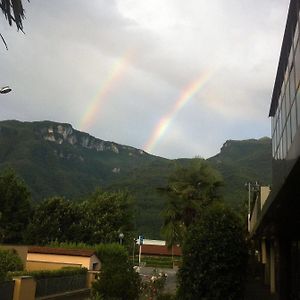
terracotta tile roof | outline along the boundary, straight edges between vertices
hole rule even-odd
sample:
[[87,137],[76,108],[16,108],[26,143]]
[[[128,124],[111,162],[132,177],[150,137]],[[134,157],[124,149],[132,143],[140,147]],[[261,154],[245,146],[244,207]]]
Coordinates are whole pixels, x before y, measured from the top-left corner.
[[[142,245],[141,252],[143,254],[155,255],[170,256],[172,255],[172,250],[167,248],[167,246],[153,245]],[[180,256],[182,255],[181,248],[178,246],[173,246],[173,255],[176,256]]]
[[95,251],[91,250],[81,249],[73,249],[55,248],[45,247],[33,246],[28,249],[28,253],[36,253],[45,254],[62,255],[77,256],[86,257],[90,257],[95,254]]

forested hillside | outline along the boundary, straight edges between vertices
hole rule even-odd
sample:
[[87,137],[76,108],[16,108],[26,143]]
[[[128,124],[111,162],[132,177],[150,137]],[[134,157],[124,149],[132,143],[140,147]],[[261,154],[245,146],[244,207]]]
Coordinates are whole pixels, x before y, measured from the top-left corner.
[[[76,130],[69,124],[46,121],[36,122],[2,121],[0,125],[0,170],[7,168],[13,168],[24,179],[30,190],[34,201],[40,201],[46,197],[58,195],[63,196],[75,201],[79,201],[97,187],[109,190],[128,189],[136,199],[136,210],[135,217],[137,231],[149,237],[159,237],[161,222],[160,213],[164,205],[163,196],[158,193],[157,189],[166,185],[168,177],[178,164],[183,165],[189,163],[190,159],[171,160],[151,155],[141,150],[131,147],[101,140]],[[243,184],[247,181],[259,181],[264,184],[270,184],[271,172],[271,143],[269,137],[258,140],[228,141],[222,146],[221,153],[207,160],[223,175],[225,184],[224,189],[225,200],[235,207],[241,209],[246,201],[247,194]]]

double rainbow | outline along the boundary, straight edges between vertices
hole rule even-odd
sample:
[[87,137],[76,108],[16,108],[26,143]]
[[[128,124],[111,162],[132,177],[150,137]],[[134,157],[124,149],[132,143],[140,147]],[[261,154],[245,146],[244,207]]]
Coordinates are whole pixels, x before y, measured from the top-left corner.
[[85,131],[91,128],[91,127],[96,120],[99,113],[108,95],[112,90],[116,84],[122,77],[130,64],[133,53],[132,51],[128,51],[115,62],[110,71],[106,79],[102,83],[99,90],[93,100],[91,101],[82,117],[79,122],[79,126],[80,130]]
[[173,106],[170,111],[163,116],[155,127],[150,137],[143,147],[144,150],[151,153],[159,141],[164,135],[171,124],[178,114],[189,101],[202,89],[212,76],[214,72],[211,70],[202,74],[196,79],[189,83],[183,90]]

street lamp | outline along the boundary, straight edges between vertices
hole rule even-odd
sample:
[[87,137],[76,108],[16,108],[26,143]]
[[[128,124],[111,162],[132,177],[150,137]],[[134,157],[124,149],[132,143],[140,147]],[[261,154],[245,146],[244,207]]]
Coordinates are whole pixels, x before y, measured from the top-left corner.
[[4,86],[6,87],[2,87],[0,90],[1,95],[2,94],[6,94],[12,91],[12,89],[8,86]]
[[121,232],[119,235],[119,242],[121,246],[123,243],[124,234]]

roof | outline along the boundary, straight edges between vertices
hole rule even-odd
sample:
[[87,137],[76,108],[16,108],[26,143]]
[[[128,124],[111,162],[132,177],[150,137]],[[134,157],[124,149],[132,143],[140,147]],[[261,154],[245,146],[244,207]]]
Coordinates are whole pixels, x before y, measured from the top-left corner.
[[96,252],[92,250],[80,249],[73,249],[55,248],[45,247],[33,246],[28,249],[28,253],[50,254],[55,255],[62,255],[73,256],[90,257],[94,255],[95,253]]
[[[172,255],[172,249],[168,249],[167,246],[151,245],[142,245],[141,252],[143,254],[155,255],[170,256]],[[182,255],[181,248],[178,246],[173,246],[173,255],[176,256],[180,256]]]

